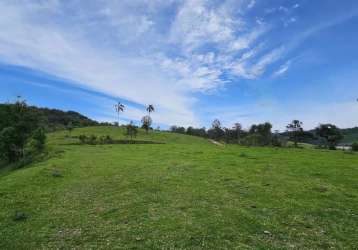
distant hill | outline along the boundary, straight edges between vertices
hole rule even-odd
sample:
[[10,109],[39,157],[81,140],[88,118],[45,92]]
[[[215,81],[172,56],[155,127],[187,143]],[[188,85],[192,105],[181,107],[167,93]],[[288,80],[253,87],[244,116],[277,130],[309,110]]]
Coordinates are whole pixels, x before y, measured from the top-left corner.
[[[99,125],[99,123],[77,112],[73,111],[64,111],[56,109],[42,108],[37,107],[33,106],[28,107],[35,113],[40,116],[44,127],[49,131],[52,131],[60,129],[64,129],[68,124],[72,124],[72,126],[77,127],[83,127]],[[8,106],[14,104],[0,104],[0,111]]]

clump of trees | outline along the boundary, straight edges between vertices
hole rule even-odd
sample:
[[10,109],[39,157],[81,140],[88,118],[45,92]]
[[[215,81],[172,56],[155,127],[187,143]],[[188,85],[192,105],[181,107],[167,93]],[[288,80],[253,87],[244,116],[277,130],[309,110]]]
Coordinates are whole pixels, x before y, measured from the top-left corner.
[[326,147],[332,150],[335,150],[338,143],[343,139],[343,135],[339,128],[332,124],[320,124],[315,130],[317,135],[322,138],[323,138],[325,143],[325,147]]
[[137,128],[132,121],[126,126],[126,135],[130,137],[130,138],[132,141],[134,136],[135,138],[138,132]]
[[2,161],[11,162],[16,162],[25,158],[29,158],[38,152],[44,149],[46,137],[45,131],[42,125],[42,118],[39,114],[26,104],[26,101],[20,99],[12,104],[3,104],[0,108],[0,157]]

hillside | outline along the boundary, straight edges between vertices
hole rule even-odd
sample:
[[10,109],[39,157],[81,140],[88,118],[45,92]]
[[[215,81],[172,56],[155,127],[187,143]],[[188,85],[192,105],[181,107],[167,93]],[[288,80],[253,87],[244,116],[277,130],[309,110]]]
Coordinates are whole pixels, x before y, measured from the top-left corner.
[[[56,109],[42,108],[33,106],[29,106],[30,110],[37,116],[41,116],[42,124],[48,131],[53,131],[59,129],[64,129],[69,123],[76,127],[81,127],[98,125],[98,122],[94,121],[83,115],[77,112],[73,111],[64,111]],[[0,114],[8,108],[15,104],[0,104]]]
[[136,139],[165,143],[161,144],[140,144],[80,145],[76,137],[82,134],[109,135],[117,139],[124,138],[124,128],[112,127],[89,127],[75,129],[69,138],[67,131],[60,131],[49,134],[48,144],[49,154],[47,159],[18,170],[0,173],[0,249],[187,249],[344,249],[354,249],[358,244],[358,220],[356,212],[358,208],[357,180],[358,176],[358,155],[335,151],[300,149],[251,148],[234,145],[219,146],[201,138],[164,132],[153,131],[148,134],[141,130]]

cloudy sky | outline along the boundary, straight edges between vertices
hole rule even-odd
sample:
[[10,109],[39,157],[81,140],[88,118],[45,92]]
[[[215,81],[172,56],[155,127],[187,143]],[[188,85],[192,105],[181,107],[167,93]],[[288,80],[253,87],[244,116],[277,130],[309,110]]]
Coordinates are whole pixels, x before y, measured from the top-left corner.
[[0,102],[13,101],[18,94],[24,97],[30,104],[77,111],[100,121],[114,121],[116,117],[113,106],[117,100],[126,105],[126,110],[121,117],[121,122],[137,121],[145,114],[145,104],[153,104],[156,108],[153,118],[156,126],[166,127],[172,125],[210,126],[211,121],[218,117],[226,127],[240,121],[246,127],[253,123],[271,121],[276,129],[283,129],[291,119],[303,120],[305,128],[312,128],[319,123],[331,122],[341,127],[351,127],[358,124],[358,1],[354,0],[207,0],[0,0]]

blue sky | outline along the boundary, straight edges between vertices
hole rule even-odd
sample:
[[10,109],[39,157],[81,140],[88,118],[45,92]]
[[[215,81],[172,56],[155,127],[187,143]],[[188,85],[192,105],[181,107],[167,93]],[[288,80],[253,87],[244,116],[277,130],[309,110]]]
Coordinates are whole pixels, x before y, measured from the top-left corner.
[[283,130],[292,119],[302,119],[305,128],[310,129],[320,123],[332,122],[341,127],[358,126],[358,49],[358,1],[352,0],[293,0],[211,0],[117,0],[66,1],[56,0],[2,0],[0,6],[0,102],[13,101],[17,95],[23,96],[30,104],[77,111],[100,121],[116,121],[116,115],[113,106],[118,99],[128,107],[121,117],[123,123],[133,120],[138,122],[145,113],[145,104],[154,104],[156,111],[153,115],[155,126],[165,127],[172,125],[210,126],[211,121],[218,117],[226,127],[240,121],[245,128],[254,123],[269,121],[274,124],[274,128]]

